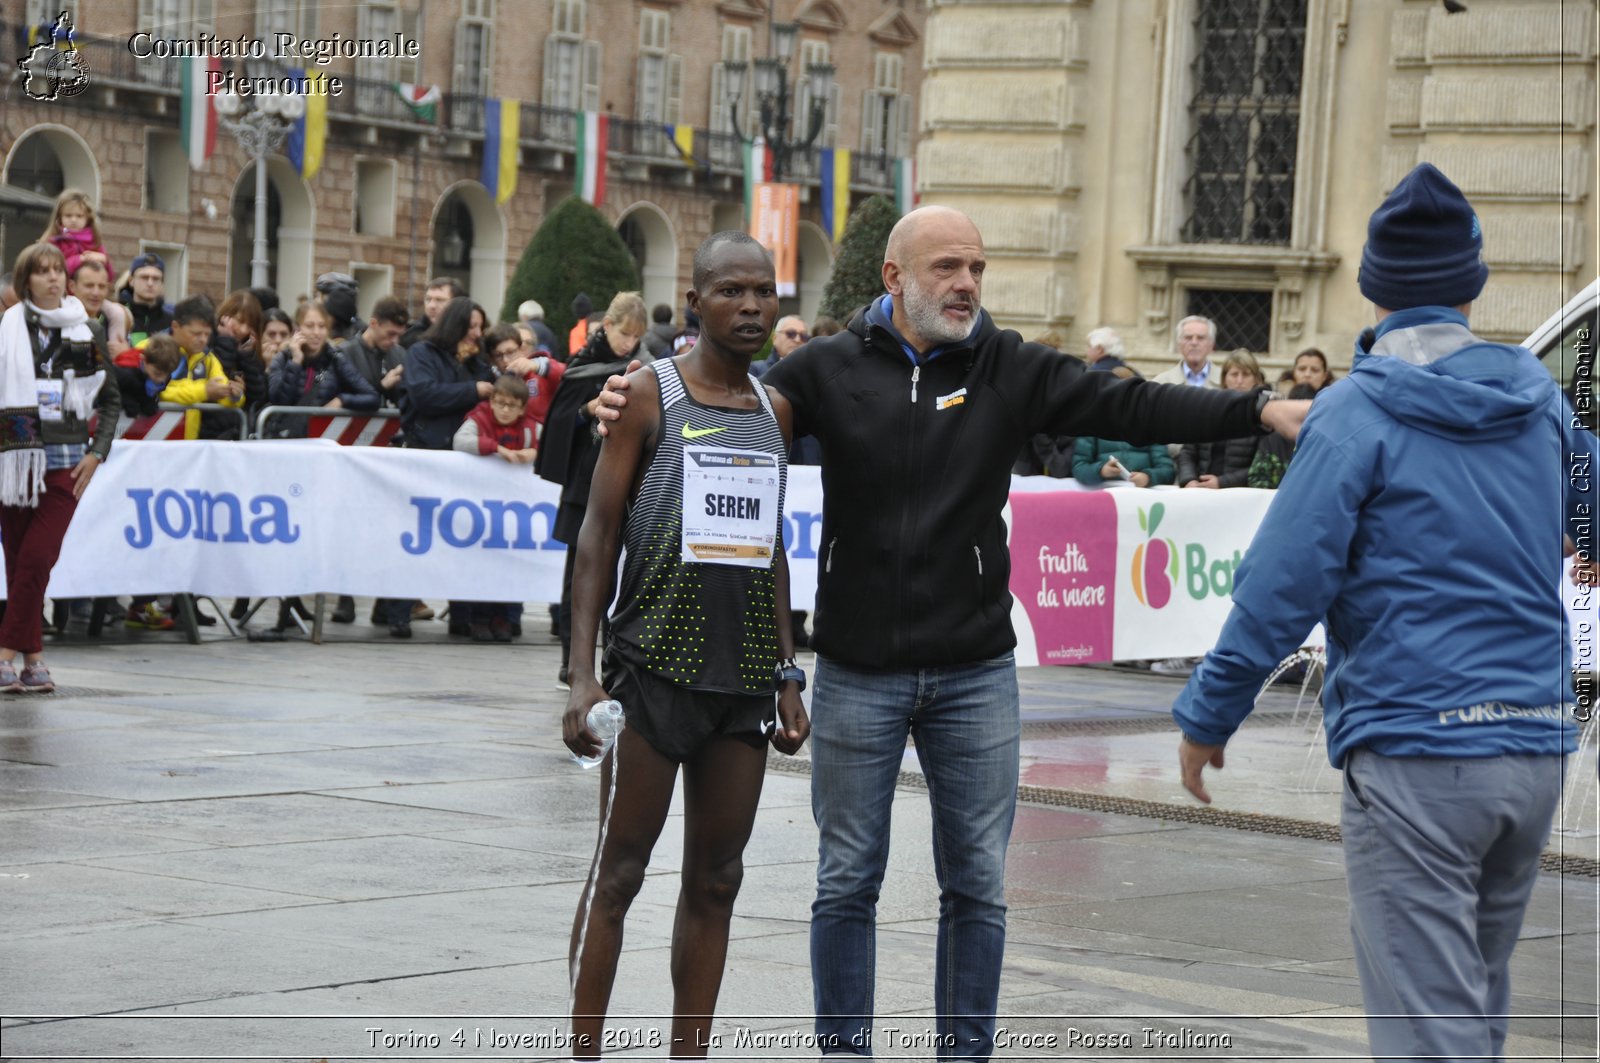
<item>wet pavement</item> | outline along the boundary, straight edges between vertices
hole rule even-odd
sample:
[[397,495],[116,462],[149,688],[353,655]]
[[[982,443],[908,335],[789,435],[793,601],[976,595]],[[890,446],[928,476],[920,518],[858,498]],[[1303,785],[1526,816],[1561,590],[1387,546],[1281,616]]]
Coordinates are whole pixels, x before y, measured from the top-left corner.
[[[593,854],[598,778],[571,765],[558,738],[557,649],[545,635],[542,610],[529,614],[530,638],[513,648],[446,638],[442,622],[419,623],[409,644],[362,625],[329,628],[330,642],[254,644],[209,633],[200,647],[156,633],[50,646],[58,695],[0,700],[0,1003],[5,1059],[562,1059],[568,932]],[[1338,777],[1326,764],[1312,701],[1293,685],[1273,688],[1210,782],[1220,819],[1190,822],[1196,804],[1179,788],[1168,708],[1181,680],[1119,669],[1024,669],[1023,793],[1008,863],[1009,941],[1001,990],[1002,1059],[1360,1059],[1366,1042],[1351,951],[1341,851],[1327,826],[1337,823]],[[807,928],[816,846],[805,757],[770,765],[737,909],[711,1055],[720,1058],[812,1058]],[[1514,962],[1511,1055],[1526,1059],[1596,1059],[1597,878],[1541,873]],[[909,749],[879,914],[876,1055],[923,1059],[937,1055],[930,1021],[937,903],[927,802]],[[660,1058],[671,999],[668,959],[681,853],[681,809],[676,802],[628,924],[608,1031],[616,1054]],[[1550,851],[1597,858],[1595,771],[1592,728]]]

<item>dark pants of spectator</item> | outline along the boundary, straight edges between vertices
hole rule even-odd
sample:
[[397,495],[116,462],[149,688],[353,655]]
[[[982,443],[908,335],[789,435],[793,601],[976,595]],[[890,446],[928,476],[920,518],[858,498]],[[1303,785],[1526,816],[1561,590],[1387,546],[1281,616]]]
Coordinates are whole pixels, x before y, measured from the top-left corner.
[[391,626],[409,626],[411,622],[412,608],[414,603],[414,599],[382,599],[387,623]]
[[0,545],[3,549],[8,601],[4,619],[0,623],[0,645],[29,655],[42,652],[42,613],[46,587],[77,504],[70,469],[46,472],[44,489],[35,507],[0,506]]
[[497,619],[511,620],[518,603],[500,602],[465,602],[460,604],[466,609],[466,615],[470,616],[469,623],[491,623]]

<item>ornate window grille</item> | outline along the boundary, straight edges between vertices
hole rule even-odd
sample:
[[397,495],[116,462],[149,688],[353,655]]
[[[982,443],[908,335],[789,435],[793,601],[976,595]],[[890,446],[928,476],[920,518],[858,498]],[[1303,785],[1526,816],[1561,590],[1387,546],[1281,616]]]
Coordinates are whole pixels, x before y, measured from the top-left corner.
[[1186,146],[1190,172],[1184,187],[1186,217],[1181,236],[1188,243],[1287,245],[1290,239],[1306,23],[1307,0],[1198,0],[1195,24],[1196,57],[1191,65],[1195,90],[1189,105],[1192,132]]
[[1187,314],[1203,316],[1212,320],[1216,327],[1215,349],[1219,358],[1228,352],[1241,347],[1257,354],[1270,351],[1273,293],[1269,291],[1189,289]]

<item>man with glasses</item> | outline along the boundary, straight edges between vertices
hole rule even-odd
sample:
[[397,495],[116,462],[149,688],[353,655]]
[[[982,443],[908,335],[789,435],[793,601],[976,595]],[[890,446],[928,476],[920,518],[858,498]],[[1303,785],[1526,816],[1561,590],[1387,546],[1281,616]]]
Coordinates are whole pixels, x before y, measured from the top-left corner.
[[785,357],[810,339],[809,329],[803,319],[796,315],[790,315],[780,319],[774,330],[772,338],[772,353],[767,359],[752,364],[751,373],[758,378],[762,376]]

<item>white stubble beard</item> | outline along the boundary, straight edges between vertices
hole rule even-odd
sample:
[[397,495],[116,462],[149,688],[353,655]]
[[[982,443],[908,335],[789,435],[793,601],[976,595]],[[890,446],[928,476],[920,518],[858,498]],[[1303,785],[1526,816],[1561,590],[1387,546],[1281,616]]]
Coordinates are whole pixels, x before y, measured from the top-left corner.
[[965,323],[949,320],[941,313],[948,302],[957,301],[958,297],[952,296],[942,300],[923,290],[909,271],[905,276],[902,295],[904,308],[907,318],[920,337],[926,341],[937,343],[950,343],[965,340],[975,326],[980,308],[980,301],[977,291],[965,297],[971,308],[971,318]]

